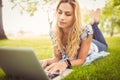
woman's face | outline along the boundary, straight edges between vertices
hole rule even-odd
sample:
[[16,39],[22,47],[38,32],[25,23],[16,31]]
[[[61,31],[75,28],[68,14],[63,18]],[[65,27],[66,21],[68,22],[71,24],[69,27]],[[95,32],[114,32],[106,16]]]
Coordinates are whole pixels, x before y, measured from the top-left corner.
[[59,27],[64,29],[65,28],[70,28],[71,27],[73,23],[74,14],[73,11],[74,13],[73,8],[69,3],[61,3],[59,7],[58,6],[57,15],[57,23]]

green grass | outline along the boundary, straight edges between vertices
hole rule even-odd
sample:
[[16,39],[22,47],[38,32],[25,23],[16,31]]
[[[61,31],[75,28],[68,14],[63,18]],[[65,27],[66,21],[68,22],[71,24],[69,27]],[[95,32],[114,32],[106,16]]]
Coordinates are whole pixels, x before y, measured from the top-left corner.
[[28,47],[33,48],[36,54],[39,59],[44,59],[51,56],[52,54],[52,43],[50,39],[50,37],[46,36],[45,37],[35,38],[20,38],[14,39],[4,40],[0,40],[0,46],[5,46],[20,47]]
[[[120,80],[120,68],[119,70],[120,64],[120,37],[107,37],[106,39],[109,47],[107,51],[111,54],[103,58],[101,58],[95,61],[89,65],[83,66],[79,66],[73,67],[73,69],[74,71],[69,75],[62,80]],[[42,37],[38,38],[31,38],[17,39],[1,40],[0,41],[0,46],[14,46],[21,47],[21,46],[25,47],[29,47],[34,49],[36,54],[38,58],[39,59],[43,59],[51,57],[52,53],[53,53],[52,48],[52,44],[49,37]],[[10,79],[6,79],[2,76],[6,76],[5,75],[0,69],[0,76],[2,80],[12,80]]]
[[106,56],[108,57],[101,58],[93,62],[92,64],[84,66],[79,66],[72,68],[75,70],[72,73],[65,78],[63,79],[66,80],[71,80],[72,77],[72,80],[120,80],[120,68],[119,70],[120,66],[120,37],[109,37],[107,38],[106,39],[109,47],[107,51],[110,52],[110,55]]

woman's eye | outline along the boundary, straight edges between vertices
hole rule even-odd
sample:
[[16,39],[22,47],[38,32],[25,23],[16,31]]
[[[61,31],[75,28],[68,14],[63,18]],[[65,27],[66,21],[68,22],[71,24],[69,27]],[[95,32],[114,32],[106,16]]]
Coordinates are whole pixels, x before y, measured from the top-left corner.
[[66,16],[71,16],[71,14],[70,13],[66,13]]
[[71,14],[66,14],[66,16],[71,16]]

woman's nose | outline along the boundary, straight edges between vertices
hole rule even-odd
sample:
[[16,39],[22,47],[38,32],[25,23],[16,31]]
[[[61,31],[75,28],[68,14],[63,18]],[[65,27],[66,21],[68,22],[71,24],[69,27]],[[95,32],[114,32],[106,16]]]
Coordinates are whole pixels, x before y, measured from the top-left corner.
[[60,17],[60,19],[64,20],[65,19],[65,15],[63,14],[61,14]]

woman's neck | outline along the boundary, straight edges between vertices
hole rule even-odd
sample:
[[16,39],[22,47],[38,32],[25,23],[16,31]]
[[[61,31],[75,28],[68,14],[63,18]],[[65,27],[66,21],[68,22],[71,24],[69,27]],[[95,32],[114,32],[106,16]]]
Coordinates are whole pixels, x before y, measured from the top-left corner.
[[63,29],[63,34],[65,35],[69,35],[68,34],[71,28],[63,28],[62,31]]

